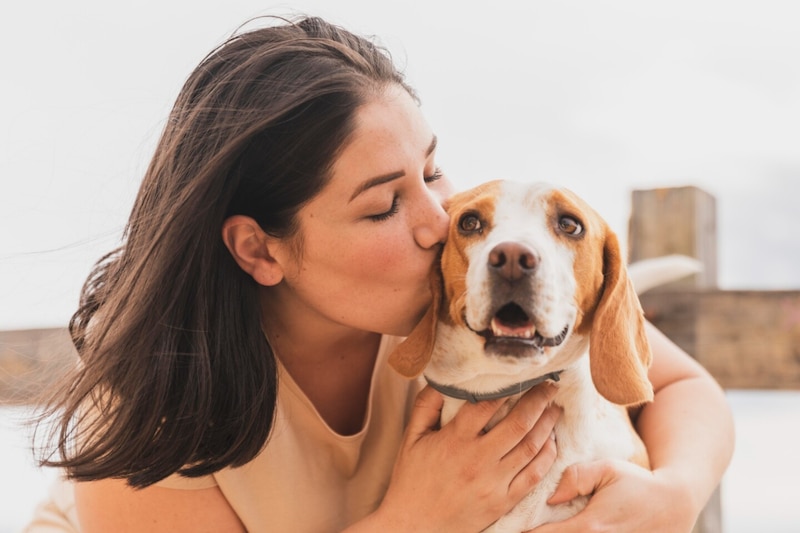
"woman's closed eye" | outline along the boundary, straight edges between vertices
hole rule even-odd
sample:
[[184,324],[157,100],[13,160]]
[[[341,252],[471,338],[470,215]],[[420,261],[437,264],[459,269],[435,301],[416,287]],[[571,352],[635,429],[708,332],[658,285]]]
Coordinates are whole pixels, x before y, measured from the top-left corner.
[[[377,222],[383,221],[389,219],[399,211],[399,195],[395,193],[392,200],[392,203],[389,209],[381,213],[370,215],[366,218],[370,220]],[[444,177],[444,173],[440,167],[436,167],[432,174],[423,178],[426,184],[431,184],[438,181]]]
[[436,167],[434,170],[433,174],[429,176],[426,176],[424,179],[426,183],[433,183],[441,179],[444,175],[442,170],[441,167]]
[[378,222],[383,221],[388,219],[397,213],[399,209],[399,196],[396,194],[394,194],[391,206],[387,211],[377,214],[368,216],[367,218],[373,221]]

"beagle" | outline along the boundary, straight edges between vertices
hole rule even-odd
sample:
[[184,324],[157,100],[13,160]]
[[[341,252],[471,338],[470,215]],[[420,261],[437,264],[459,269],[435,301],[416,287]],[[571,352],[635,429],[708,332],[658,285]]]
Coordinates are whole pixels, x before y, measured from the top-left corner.
[[[464,402],[508,396],[500,418],[508,412],[524,391],[547,379],[559,382],[554,402],[564,409],[554,430],[559,455],[553,467],[533,491],[510,512],[486,530],[495,533],[524,531],[545,523],[563,520],[583,509],[589,498],[580,498],[554,507],[547,504],[567,465],[606,458],[628,460],[649,469],[647,451],[633,427],[626,408],[653,400],[653,390],[646,374],[652,358],[645,334],[643,314],[635,291],[628,276],[616,235],[589,205],[571,192],[548,185],[493,181],[458,194],[448,202],[449,232],[439,265],[432,272],[433,305],[413,332],[390,356],[389,362],[398,373],[410,378],[423,374],[428,383],[445,395],[440,424],[446,424]],[[499,421],[497,415],[487,430]]]

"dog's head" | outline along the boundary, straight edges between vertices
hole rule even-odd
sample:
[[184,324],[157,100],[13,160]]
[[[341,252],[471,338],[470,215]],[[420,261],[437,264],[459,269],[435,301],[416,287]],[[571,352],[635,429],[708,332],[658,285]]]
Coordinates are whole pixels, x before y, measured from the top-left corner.
[[[644,321],[639,301],[628,278],[616,235],[593,209],[573,193],[544,184],[520,184],[496,180],[452,197],[446,206],[451,219],[448,238],[440,261],[431,274],[433,305],[409,337],[391,354],[389,362],[400,374],[411,378],[420,374],[435,353],[438,360],[432,363],[458,373],[458,368],[522,375],[527,367],[544,373],[562,369],[580,356],[590,336],[590,374],[597,390],[608,400],[624,406],[652,400],[653,391],[647,376],[651,355],[644,331]],[[440,341],[453,346],[435,346],[438,327]]]

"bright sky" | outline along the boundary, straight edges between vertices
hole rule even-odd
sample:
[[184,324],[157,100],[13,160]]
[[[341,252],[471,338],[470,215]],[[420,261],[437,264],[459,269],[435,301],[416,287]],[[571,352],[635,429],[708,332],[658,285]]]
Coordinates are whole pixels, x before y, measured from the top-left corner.
[[795,233],[800,217],[795,206],[800,188],[800,2],[793,0],[677,0],[670,2],[566,0],[472,2],[320,0],[278,5],[257,1],[143,0],[131,5],[88,0],[3,3],[0,15],[0,329],[64,325],[76,304],[78,292],[94,260],[117,243],[137,187],[164,120],[184,79],[203,56],[248,18],[261,14],[285,14],[296,10],[323,15],[357,32],[377,35],[390,49],[422,96],[423,110],[440,138],[439,162],[461,188],[495,177],[551,181],[568,186],[593,203],[624,239],[632,189],[693,184],[716,195],[719,210],[720,284],[727,288],[800,288],[800,241]]

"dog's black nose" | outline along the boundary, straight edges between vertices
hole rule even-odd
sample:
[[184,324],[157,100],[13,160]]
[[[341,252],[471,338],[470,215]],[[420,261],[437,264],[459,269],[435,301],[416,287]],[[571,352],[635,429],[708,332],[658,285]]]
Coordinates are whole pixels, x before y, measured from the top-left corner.
[[538,264],[538,260],[536,254],[529,248],[516,242],[504,242],[495,246],[491,251],[489,255],[488,262],[489,269],[495,272],[503,278],[509,281],[516,281],[526,276],[535,270]]

